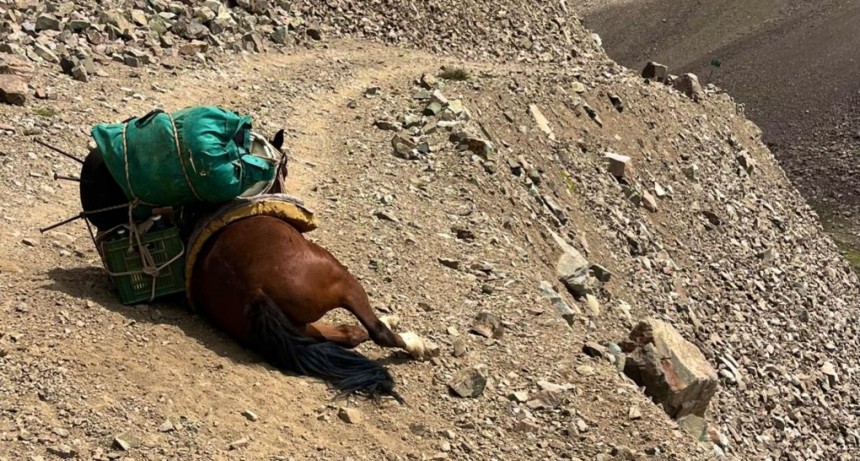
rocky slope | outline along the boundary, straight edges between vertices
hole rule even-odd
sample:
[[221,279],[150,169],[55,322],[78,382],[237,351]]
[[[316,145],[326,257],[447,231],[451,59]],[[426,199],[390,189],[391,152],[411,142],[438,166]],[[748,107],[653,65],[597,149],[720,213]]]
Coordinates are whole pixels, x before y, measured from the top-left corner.
[[[858,282],[761,141],[761,134],[727,95],[707,87],[697,102],[664,85],[649,82],[613,63],[563,3],[536,9],[525,2],[326,2],[256,2],[234,5],[130,2],[96,6],[43,5],[17,0],[5,12],[6,74],[26,74],[24,106],[1,105],[0,166],[0,459],[173,459],[636,459],[661,456],[671,459],[849,459],[858,446],[856,364]],[[35,135],[80,153],[93,123],[201,103],[219,104],[253,114],[261,131],[288,128],[292,190],[316,210],[322,227],[311,235],[360,277],[378,310],[399,315],[403,324],[442,346],[441,356],[425,363],[388,358],[409,407],[352,400],[331,404],[324,384],[276,372],[176,304],[123,307],[116,302],[83,227],[74,225],[40,237],[37,228],[79,211],[74,184],[50,179],[75,173],[77,166],[31,142]],[[697,443],[620,371],[616,349],[637,321],[654,316],[675,326],[719,372],[718,390],[706,414],[711,428]],[[563,253],[587,257],[593,277],[561,283],[556,265]],[[381,359],[383,351],[364,345],[361,351]]]
[[[652,59],[669,65],[674,73],[695,72],[728,91],[746,106],[746,114],[764,130],[764,139],[792,180],[835,232],[833,237],[860,249],[860,193],[855,185],[860,157],[860,116],[857,109],[860,96],[860,37],[855,30],[860,17],[860,4],[847,0],[808,2],[798,0],[713,2],[705,5],[673,0],[624,1],[585,0],[582,6],[587,26],[599,33],[609,54],[623,64],[637,70]],[[719,59],[723,65],[717,70],[709,66],[711,59]],[[857,250],[852,254],[860,268]]]

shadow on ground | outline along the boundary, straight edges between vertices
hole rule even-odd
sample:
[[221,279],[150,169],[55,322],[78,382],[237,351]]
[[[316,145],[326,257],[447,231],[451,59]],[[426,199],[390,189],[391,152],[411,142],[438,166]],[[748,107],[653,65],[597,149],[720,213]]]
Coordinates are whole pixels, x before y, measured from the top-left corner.
[[47,274],[53,282],[44,287],[50,290],[61,292],[73,297],[90,301],[106,309],[120,314],[134,322],[144,324],[160,324],[174,326],[181,330],[186,336],[195,340],[220,356],[225,357],[238,364],[259,364],[268,366],[257,354],[239,344],[226,334],[217,329],[203,317],[190,311],[184,293],[168,296],[150,304],[144,303],[128,306],[121,304],[118,300],[118,294],[103,269],[99,267],[54,268]]
[[[44,288],[64,293],[70,296],[91,301],[106,309],[120,314],[136,323],[169,325],[180,329],[187,337],[192,338],[218,355],[229,359],[236,364],[265,366],[268,370],[277,370],[256,353],[244,347],[229,336],[216,328],[203,317],[191,312],[184,293],[169,296],[155,303],[127,306],[119,303],[117,294],[104,270],[99,267],[57,268],[49,271],[48,275],[53,282]],[[370,351],[369,356],[384,355],[377,360],[382,366],[393,366],[408,362],[410,359],[402,351],[382,352],[378,350]],[[290,376],[296,376],[295,373],[279,370]]]

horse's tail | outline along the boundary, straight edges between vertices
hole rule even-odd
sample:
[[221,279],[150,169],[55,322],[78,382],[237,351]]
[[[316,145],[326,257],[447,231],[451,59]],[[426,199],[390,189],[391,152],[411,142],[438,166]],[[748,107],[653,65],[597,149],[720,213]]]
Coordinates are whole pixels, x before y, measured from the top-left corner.
[[252,301],[247,312],[247,316],[250,326],[252,344],[256,350],[275,366],[306,375],[317,377],[330,382],[343,394],[365,393],[375,398],[388,394],[402,403],[401,397],[394,390],[395,383],[389,372],[379,364],[358,353],[331,342],[319,342],[300,333],[275,303],[269,297],[262,295]]

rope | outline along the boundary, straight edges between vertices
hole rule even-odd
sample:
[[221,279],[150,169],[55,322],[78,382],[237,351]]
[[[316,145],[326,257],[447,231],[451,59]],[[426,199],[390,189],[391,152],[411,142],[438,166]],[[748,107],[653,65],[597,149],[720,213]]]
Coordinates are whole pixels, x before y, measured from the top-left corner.
[[[177,129],[173,118],[170,114],[164,113],[170,120],[173,133],[172,133],[181,170],[188,186],[195,198],[199,201],[203,201],[194,186],[189,177],[182,157],[182,153]],[[122,138],[123,144],[123,155],[125,159],[124,166],[125,179],[128,186],[128,190],[133,199],[139,201],[140,204],[151,206],[155,206],[155,204],[145,202],[139,199],[133,190],[130,178],[129,165],[129,161],[127,145],[127,133],[128,121],[123,124]],[[189,155],[189,161],[194,169],[195,173],[197,172],[196,167],[193,162],[193,158]]]
[[[155,299],[157,287],[157,282],[160,272],[184,256],[185,252],[185,247],[182,243],[182,248],[177,254],[161,265],[156,265],[154,259],[148,249],[142,242],[140,238],[140,233],[137,229],[137,226],[134,225],[129,228],[129,252],[136,241],[141,256],[142,264],[142,270],[122,272],[112,272],[106,269],[110,276],[115,277],[142,274],[150,276],[152,280],[151,283],[150,297],[149,301],[151,302]],[[120,227],[127,227],[122,224]]]
[[[134,208],[133,204],[128,204],[130,225],[121,224],[104,232],[102,235],[108,235],[120,228],[125,228],[129,230],[129,244],[128,251],[131,252],[136,245],[141,258],[142,267],[140,270],[121,272],[113,272],[108,269],[108,265],[101,250],[99,252],[107,272],[110,276],[114,277],[143,274],[150,276],[152,279],[150,297],[150,302],[154,301],[157,288],[157,279],[161,271],[175,262],[185,255],[185,246],[183,242],[181,249],[177,254],[161,265],[157,265],[152,255],[141,239],[141,234],[147,233],[141,228],[151,226],[152,218],[139,225],[133,224],[131,213]],[[92,231],[90,227],[90,233],[95,243],[97,238],[92,235]]]
[[[142,270],[116,273],[106,269],[109,275],[113,277],[142,274],[150,276],[152,280],[150,298],[150,302],[154,301],[157,287],[157,278],[162,270],[183,256],[185,252],[184,243],[180,252],[162,265],[157,265],[153,257],[142,241],[141,234],[146,232],[151,225],[152,217],[139,225],[134,224],[133,211],[139,204],[147,204],[139,199],[133,189],[129,169],[129,161],[127,145],[127,134],[128,122],[124,122],[123,126],[122,135],[124,161],[124,171],[129,193],[133,200],[126,205],[116,206],[109,209],[117,209],[128,206],[128,225],[119,225],[105,232],[105,234],[109,234],[121,227],[126,227],[129,231],[129,244],[128,251],[131,252],[136,243],[141,259]],[[183,161],[175,121],[171,115],[165,113],[170,120],[173,131],[173,136],[181,169],[187,183],[195,198],[202,201],[189,178]],[[145,226],[148,229],[142,230]]]
[[130,179],[129,166],[129,161],[127,145],[127,131],[128,123],[124,123],[123,126],[122,136],[123,148],[123,155],[125,160],[124,165],[124,171],[125,175],[126,183],[128,187],[129,193],[135,201],[139,200],[133,189],[132,184]]
[[[175,256],[160,266],[156,266],[155,271],[160,271],[167,267],[171,264],[175,262],[181,257],[185,254],[185,248],[183,244],[182,250]],[[117,276],[136,275],[142,273],[143,271],[112,272],[112,271],[107,271],[109,275],[116,277]],[[153,292],[155,291],[154,284],[153,285]]]
[[[197,192],[188,175],[185,166],[182,156],[182,153],[178,136],[178,132],[173,117],[169,114],[165,113],[168,117],[171,123],[177,154],[182,172],[188,185],[196,199],[199,201],[203,201]],[[193,161],[193,157],[189,154],[189,161],[195,173],[198,173]]]

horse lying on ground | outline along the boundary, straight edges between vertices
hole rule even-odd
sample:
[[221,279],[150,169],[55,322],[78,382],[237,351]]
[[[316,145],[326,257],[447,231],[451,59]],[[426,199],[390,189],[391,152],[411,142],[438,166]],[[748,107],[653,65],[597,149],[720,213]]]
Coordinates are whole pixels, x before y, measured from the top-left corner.
[[[411,333],[397,334],[373,312],[366,294],[359,282],[328,251],[309,241],[289,223],[270,216],[254,216],[229,224],[208,240],[197,258],[191,273],[191,298],[196,308],[202,312],[217,326],[259,353],[275,366],[330,381],[343,394],[359,392],[375,397],[389,395],[402,402],[394,387],[394,381],[385,368],[351,349],[371,339],[380,346],[404,349],[414,356],[423,356],[423,340]],[[82,172],[81,197],[84,209],[99,209],[123,204],[126,200],[124,194],[105,167],[101,156],[96,149],[88,157]],[[340,306],[357,317],[361,325],[331,325],[319,321],[328,312]],[[127,221],[127,209],[89,217],[99,229],[108,228]],[[268,192],[283,192],[287,164],[284,158],[278,180]],[[190,222],[212,205],[202,205],[187,211]],[[282,129],[269,144],[281,152],[284,138]]]
[[[364,290],[355,277],[326,250],[308,240],[290,224],[275,217],[259,216],[245,219],[228,225],[208,241],[195,264],[191,295],[196,307],[207,314],[215,324],[239,340],[249,345],[276,366],[328,380],[343,393],[363,392],[375,397],[388,394],[399,400],[390,374],[381,365],[349,349],[370,340],[383,347],[401,348],[416,356],[421,354],[421,341],[413,335],[395,333],[375,315]],[[336,325],[320,322],[325,313],[339,307],[347,309],[364,325]]]

